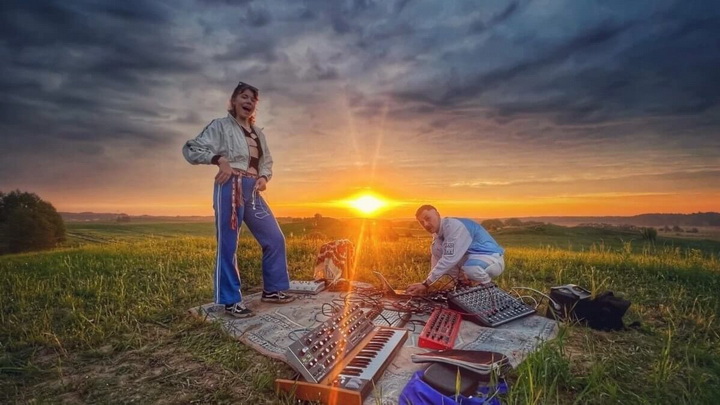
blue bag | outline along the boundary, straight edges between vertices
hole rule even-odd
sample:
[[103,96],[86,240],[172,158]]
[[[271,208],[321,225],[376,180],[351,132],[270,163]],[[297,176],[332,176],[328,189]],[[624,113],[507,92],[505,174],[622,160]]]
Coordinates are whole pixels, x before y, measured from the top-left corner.
[[487,396],[493,391],[502,394],[507,393],[507,384],[503,381],[499,382],[494,390],[490,387],[482,387],[476,397],[467,397],[459,394],[456,396],[447,396],[439,392],[422,380],[425,371],[419,371],[414,374],[401,393],[398,400],[399,405],[498,405],[502,404],[497,396]]

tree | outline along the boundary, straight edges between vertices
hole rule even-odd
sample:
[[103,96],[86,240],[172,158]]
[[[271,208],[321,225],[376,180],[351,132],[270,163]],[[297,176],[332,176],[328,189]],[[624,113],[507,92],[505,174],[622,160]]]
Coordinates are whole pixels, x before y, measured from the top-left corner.
[[506,219],[504,223],[506,227],[507,226],[514,226],[518,227],[523,225],[523,223],[520,219],[516,218],[509,218],[511,219]]
[[657,231],[655,228],[651,227],[644,227],[646,228],[641,228],[641,234],[643,238],[643,239],[647,240],[651,242],[655,242],[657,238]]
[[50,203],[44,201],[35,194],[17,190],[6,194],[0,191],[0,254],[39,250],[55,247],[58,243],[65,240],[65,226],[61,217]]
[[489,231],[493,231],[499,229],[503,227],[503,223],[502,220],[498,219],[489,219],[482,222],[481,225]]

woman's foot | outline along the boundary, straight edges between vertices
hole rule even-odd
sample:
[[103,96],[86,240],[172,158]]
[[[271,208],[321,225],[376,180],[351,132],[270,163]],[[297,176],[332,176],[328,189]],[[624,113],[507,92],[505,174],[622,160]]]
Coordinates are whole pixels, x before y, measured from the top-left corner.
[[261,301],[265,302],[274,303],[287,303],[293,301],[295,298],[295,296],[289,295],[281,291],[269,292],[263,291]]
[[246,318],[251,317],[255,315],[253,311],[246,307],[241,301],[237,303],[228,305],[225,305],[225,312],[236,318]]

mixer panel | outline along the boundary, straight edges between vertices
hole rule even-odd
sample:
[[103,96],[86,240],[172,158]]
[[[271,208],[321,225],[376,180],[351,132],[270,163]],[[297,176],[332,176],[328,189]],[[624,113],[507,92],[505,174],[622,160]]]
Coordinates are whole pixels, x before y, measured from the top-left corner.
[[448,293],[448,307],[461,313],[464,318],[482,326],[495,327],[519,318],[530,315],[535,313],[535,309],[529,306],[519,299],[512,296],[493,283],[489,283],[483,285],[458,289]]

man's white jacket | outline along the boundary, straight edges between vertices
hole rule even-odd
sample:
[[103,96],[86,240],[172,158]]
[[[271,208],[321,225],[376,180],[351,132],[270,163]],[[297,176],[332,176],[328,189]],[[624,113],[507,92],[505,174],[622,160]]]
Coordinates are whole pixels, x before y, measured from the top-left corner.
[[439,231],[435,234],[431,249],[432,253],[431,264],[432,268],[427,280],[429,282],[433,282],[443,275],[449,272],[454,273],[454,269],[462,267],[463,263],[467,260],[469,255],[483,255],[504,254],[504,250],[481,225],[471,219],[446,217],[441,219]]

